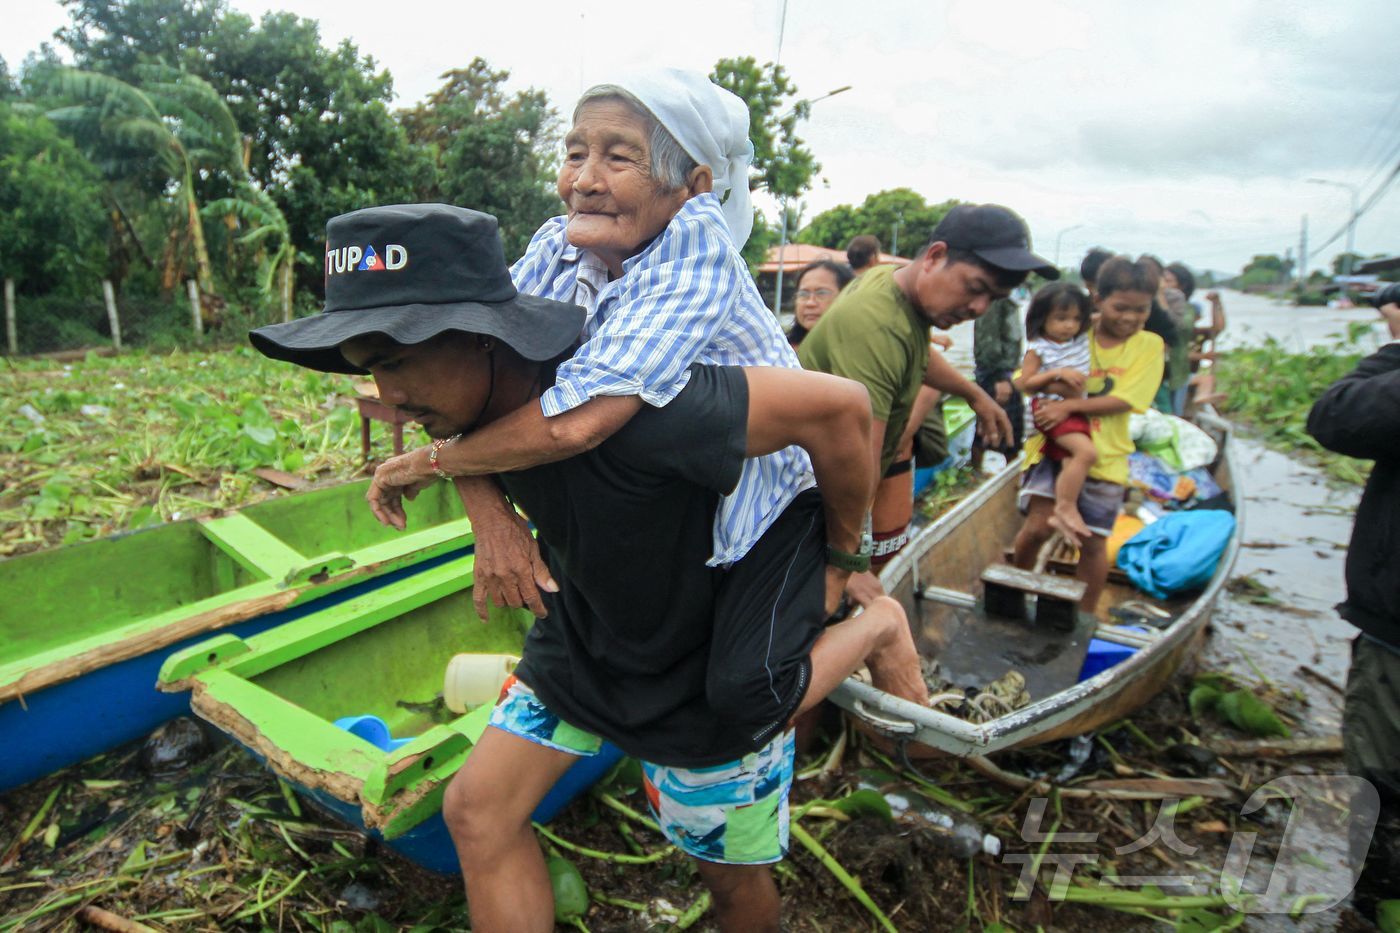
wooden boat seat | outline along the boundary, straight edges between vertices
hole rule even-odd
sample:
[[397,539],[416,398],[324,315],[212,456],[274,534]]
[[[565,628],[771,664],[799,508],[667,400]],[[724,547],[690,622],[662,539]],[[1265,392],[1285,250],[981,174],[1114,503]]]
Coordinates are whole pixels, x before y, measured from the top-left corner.
[[[1048,552],[1041,552],[1045,571],[1050,574],[1069,577],[1075,576],[1078,568],[1079,554],[1078,548],[1071,544],[1062,537],[1056,536],[1048,546]],[[1123,571],[1115,565],[1109,568],[1108,583],[1115,585],[1129,587],[1133,586],[1132,582]],[[1008,546],[1002,552],[1003,560],[1010,564],[1014,554],[1013,548]]]
[[1083,582],[1017,568],[1006,564],[994,564],[984,570],[981,577],[984,588],[984,604],[988,613],[1014,619],[1026,618],[1026,595],[1036,596],[1035,623],[1066,632],[1074,627],[1078,605],[1087,588]]

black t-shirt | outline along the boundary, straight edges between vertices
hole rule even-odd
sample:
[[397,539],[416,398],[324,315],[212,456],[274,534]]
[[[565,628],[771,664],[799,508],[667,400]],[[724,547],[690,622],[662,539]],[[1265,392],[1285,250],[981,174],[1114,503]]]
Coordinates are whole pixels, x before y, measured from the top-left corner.
[[746,448],[748,387],[741,368],[695,366],[685,389],[663,408],[645,407],[612,437],[593,450],[566,460],[500,476],[507,491],[535,523],[544,556],[561,590],[543,596],[550,615],[532,626],[518,674],[554,713],[574,725],[602,735],[636,757],[681,767],[715,764],[751,750],[747,726],[718,718],[706,702],[705,686],[717,592],[725,571],[705,566],[713,550],[713,524],[720,496],[736,487]]

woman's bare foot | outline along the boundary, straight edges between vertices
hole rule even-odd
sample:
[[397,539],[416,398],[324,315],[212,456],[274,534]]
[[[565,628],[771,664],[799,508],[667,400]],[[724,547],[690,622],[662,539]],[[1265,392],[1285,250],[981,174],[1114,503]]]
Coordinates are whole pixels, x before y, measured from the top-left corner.
[[929,696],[927,686],[923,678],[920,660],[903,607],[895,600],[887,596],[880,596],[872,600],[863,613],[867,623],[880,625],[883,629],[875,647],[865,659],[874,687],[888,693],[924,706]]
[[1062,535],[1072,544],[1076,547],[1080,546],[1083,540],[1090,536],[1092,532],[1083,520],[1077,508],[1072,505],[1063,506],[1057,502],[1048,520],[1048,524]]

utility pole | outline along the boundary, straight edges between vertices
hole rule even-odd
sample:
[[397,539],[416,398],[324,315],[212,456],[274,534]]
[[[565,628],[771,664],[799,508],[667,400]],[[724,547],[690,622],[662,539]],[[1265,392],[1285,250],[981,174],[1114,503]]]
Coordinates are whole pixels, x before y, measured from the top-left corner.
[[1350,194],[1351,213],[1346,227],[1347,235],[1342,274],[1348,276],[1352,275],[1354,258],[1354,241],[1355,227],[1359,211],[1359,188],[1349,183],[1327,179],[1317,178],[1308,178],[1306,182],[1334,186],[1348,190]]
[[[775,289],[775,299],[773,309],[774,315],[780,315],[782,310],[785,251],[788,239],[788,199],[786,194],[781,199],[782,222],[778,260],[778,268]],[[794,108],[805,102],[810,106],[818,102],[850,90],[852,86],[848,85],[833,90],[824,95],[813,99],[798,101]],[[781,116],[780,120],[791,114],[791,110]],[[786,15],[786,2],[784,8],[784,19]]]
[[1308,240],[1308,214],[1303,214],[1301,220],[1300,238],[1298,253],[1299,257],[1298,266],[1298,285],[1300,293],[1305,287],[1307,276]]

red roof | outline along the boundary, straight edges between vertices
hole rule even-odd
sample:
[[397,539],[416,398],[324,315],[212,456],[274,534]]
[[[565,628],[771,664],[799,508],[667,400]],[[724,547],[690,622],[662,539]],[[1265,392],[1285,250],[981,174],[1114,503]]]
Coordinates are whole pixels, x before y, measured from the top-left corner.
[[[819,260],[829,260],[841,263],[847,262],[845,251],[806,244],[789,243],[782,247],[776,246],[768,248],[766,261],[757,266],[757,273],[776,273],[779,268],[779,257],[781,252],[782,267],[785,274],[796,273],[809,264]],[[877,264],[907,265],[911,260],[881,252]]]

